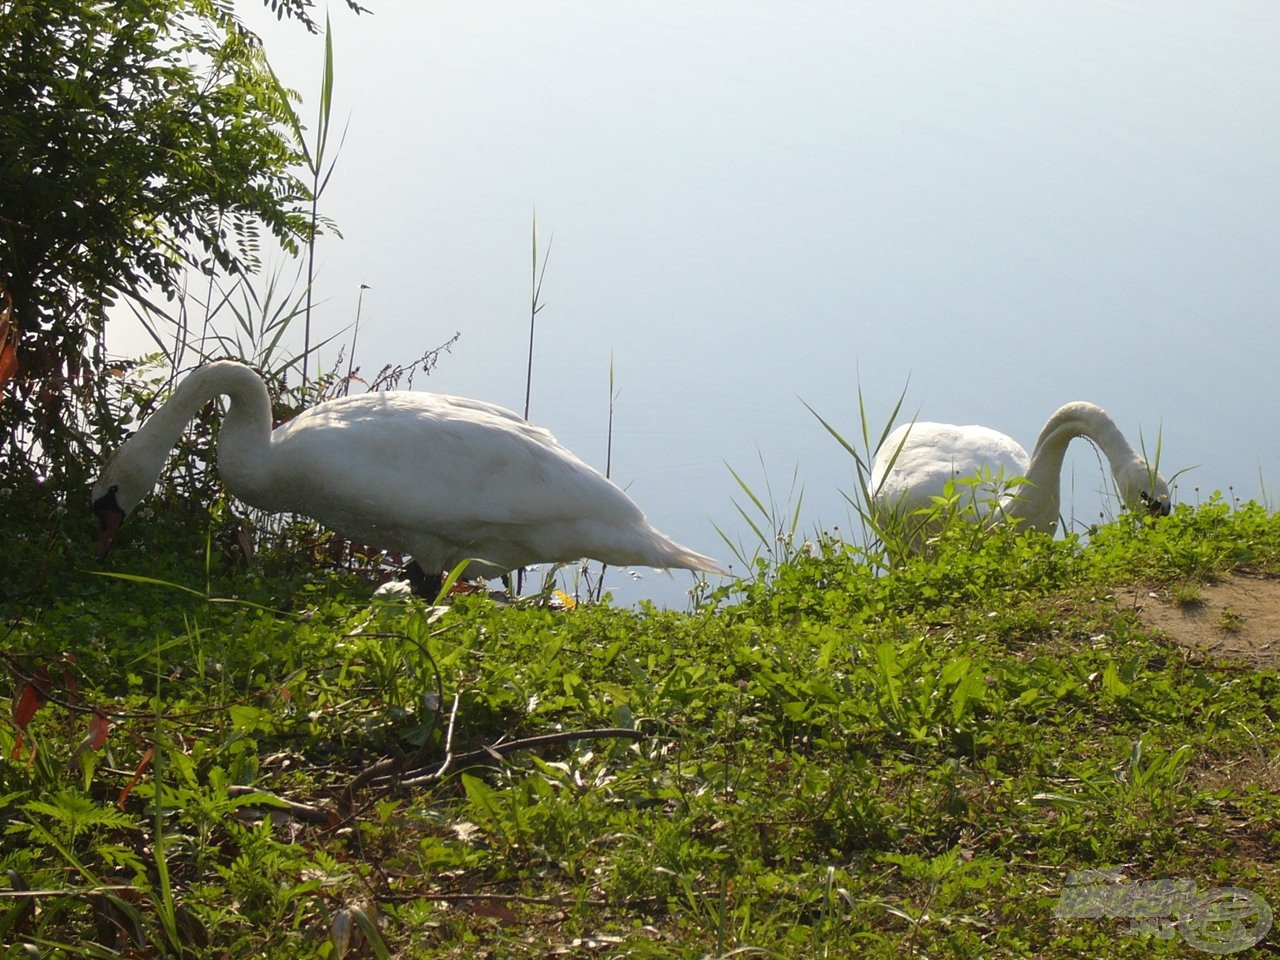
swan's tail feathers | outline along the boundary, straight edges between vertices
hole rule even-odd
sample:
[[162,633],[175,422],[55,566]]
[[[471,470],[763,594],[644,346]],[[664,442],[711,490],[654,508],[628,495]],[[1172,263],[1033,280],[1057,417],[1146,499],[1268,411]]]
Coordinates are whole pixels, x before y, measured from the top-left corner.
[[659,534],[661,557],[660,562],[652,563],[654,567],[661,569],[685,569],[723,576],[730,576],[729,572],[723,568],[713,559],[692,550],[664,536]]

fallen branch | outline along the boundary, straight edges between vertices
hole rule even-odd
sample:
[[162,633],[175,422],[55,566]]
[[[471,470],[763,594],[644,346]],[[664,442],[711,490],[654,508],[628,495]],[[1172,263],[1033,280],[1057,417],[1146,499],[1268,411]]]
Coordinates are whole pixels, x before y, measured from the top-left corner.
[[[630,728],[597,728],[580,731],[569,731],[538,736],[484,747],[452,758],[452,766],[464,767],[486,759],[500,759],[510,753],[584,739],[602,739],[606,738],[640,740],[647,739],[651,736]],[[436,771],[404,780],[401,785],[411,787],[433,782],[441,778],[446,770],[447,763]]]
[[[483,747],[463,754],[453,755],[451,749],[453,723],[458,708],[455,699],[447,732],[446,757],[430,772],[399,781],[400,787],[415,787],[437,782],[451,769],[469,766],[484,760],[500,760],[510,753],[585,739],[601,739],[605,738],[639,740],[648,739],[650,735],[628,728],[599,728],[542,735]],[[365,786],[384,779],[403,765],[403,759],[381,761],[362,772],[340,793],[339,808],[295,802],[251,786],[231,785],[227,788],[229,796],[261,795],[264,799],[264,806],[280,810],[301,821],[332,829],[348,822],[370,805],[365,803],[358,811],[351,811],[351,800],[357,784]]]
[[[400,757],[384,759],[373,764],[356,775],[342,792],[340,800],[340,805],[346,817],[353,816],[351,810],[356,792],[380,780],[399,775],[426,754],[428,748],[424,747],[414,752]],[[461,689],[455,695],[445,736],[445,758],[441,770],[448,766],[451,760],[452,739],[457,712],[460,704]]]
[[118,884],[79,889],[74,888],[33,890],[21,889],[0,890],[0,899],[17,899],[32,898],[97,896],[107,892],[138,890],[139,888],[131,884]]
[[468,901],[528,904],[554,906],[578,906],[629,908],[655,905],[664,898],[647,897],[613,901],[602,899],[586,899],[569,896],[553,896],[545,897],[517,894],[473,893],[382,893],[377,898],[384,902],[400,902],[433,901],[449,903],[464,903]]
[[228,785],[227,790],[228,796],[236,797],[254,795],[258,795],[264,798],[263,806],[282,811],[301,821],[327,827],[334,825],[340,818],[337,812],[327,807],[301,803],[287,799],[252,786]]

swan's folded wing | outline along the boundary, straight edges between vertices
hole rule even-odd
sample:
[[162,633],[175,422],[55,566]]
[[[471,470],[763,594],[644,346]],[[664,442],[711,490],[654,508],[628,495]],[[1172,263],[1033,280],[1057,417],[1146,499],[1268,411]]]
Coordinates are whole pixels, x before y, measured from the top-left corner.
[[365,394],[305,412],[273,433],[274,484],[287,488],[298,509],[342,530],[335,516],[361,517],[362,524],[441,528],[457,525],[555,523],[588,514],[610,522],[639,520],[641,513],[622,491],[558,442],[547,430],[530,425],[506,409],[475,401],[418,393]]
[[1006,480],[1025,475],[1030,461],[1024,448],[1007,435],[983,426],[920,422],[900,427],[887,437],[876,457],[871,479],[871,487],[881,508],[905,512],[928,506],[945,491],[947,483],[955,479],[985,475]]

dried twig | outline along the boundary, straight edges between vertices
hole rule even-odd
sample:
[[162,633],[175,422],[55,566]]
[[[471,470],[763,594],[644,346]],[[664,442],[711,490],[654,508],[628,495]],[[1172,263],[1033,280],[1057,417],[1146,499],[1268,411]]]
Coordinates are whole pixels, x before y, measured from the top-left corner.
[[136,886],[129,884],[111,884],[79,889],[73,888],[36,890],[20,889],[0,890],[0,899],[19,899],[65,897],[78,897],[97,896],[107,892],[138,890]]
[[279,810],[301,821],[322,826],[333,826],[339,819],[338,814],[330,808],[292,801],[275,794],[254,787],[241,785],[228,785],[227,790],[228,796],[236,797],[254,795],[259,795],[268,799],[262,806],[275,810]]
[[[609,738],[639,740],[648,739],[651,735],[629,728],[597,728],[579,731],[567,731],[539,736],[488,746],[452,758],[455,766],[464,767],[486,759],[500,758],[510,753],[583,739],[594,739]],[[439,771],[407,779],[401,783],[405,786],[419,786],[439,779],[445,771],[443,767]]]
[[468,901],[508,903],[521,903],[554,906],[579,906],[630,908],[656,905],[661,898],[647,897],[613,901],[602,899],[584,899],[571,896],[553,896],[545,897],[517,894],[473,893],[381,893],[379,899],[386,902],[409,902],[425,900],[452,903],[464,903]]
[[[579,731],[566,731],[492,745],[486,745],[476,750],[454,756],[451,752],[452,735],[457,707],[456,698],[446,736],[446,756],[436,769],[428,773],[408,769],[409,777],[399,782],[399,786],[414,787],[441,780],[451,767],[464,767],[486,759],[500,759],[507,754],[581,739],[610,738],[639,740],[646,739],[649,735],[630,728],[598,728]],[[404,757],[385,759],[374,764],[357,775],[343,791],[344,800],[349,804],[356,790],[381,782],[392,776],[405,772],[423,751]]]

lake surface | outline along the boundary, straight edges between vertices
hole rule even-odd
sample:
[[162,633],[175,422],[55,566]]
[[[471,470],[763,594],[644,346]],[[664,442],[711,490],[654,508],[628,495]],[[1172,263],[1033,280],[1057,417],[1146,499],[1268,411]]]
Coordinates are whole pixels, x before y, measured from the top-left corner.
[[[1030,447],[1048,414],[1067,400],[1087,399],[1108,408],[1132,443],[1161,441],[1164,473],[1183,469],[1177,499],[1195,502],[1217,487],[1249,499],[1280,483],[1280,438],[1273,427],[1280,269],[1280,7],[1268,2],[1068,3],[504,3],[376,4],[372,17],[334,9],[337,123],[351,122],[323,209],[345,236],[321,241],[317,330],[335,334],[354,319],[359,285],[367,283],[356,360],[366,371],[410,359],[459,331],[463,337],[422,387],[523,408],[531,287],[531,222],[536,208],[540,257],[549,252],[537,325],[530,417],[601,469],[605,461],[611,361],[616,379],[612,473],[661,529],[697,550],[731,560],[713,525],[750,539],[731,501],[746,502],[726,466],[785,501],[793,473],[803,486],[802,533],[848,524],[853,466],[801,401],[853,436],[858,432],[858,386],[878,427],[906,387],[905,417],[993,425]],[[314,106],[323,45],[294,25],[258,21],[277,71]],[[1086,524],[1098,516],[1108,482],[1092,449],[1078,441],[1064,478],[1063,511]],[[682,606],[689,578],[644,572],[641,580],[610,573],[616,599]],[[127,352],[132,342],[122,329],[111,346]]]

